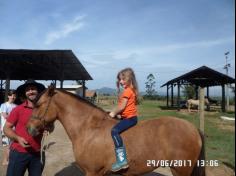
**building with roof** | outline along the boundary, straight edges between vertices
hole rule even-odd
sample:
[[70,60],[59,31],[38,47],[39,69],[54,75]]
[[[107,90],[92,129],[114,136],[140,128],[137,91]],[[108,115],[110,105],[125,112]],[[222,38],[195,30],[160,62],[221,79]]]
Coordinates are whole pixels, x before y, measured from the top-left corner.
[[55,85],[58,80],[60,83],[60,87],[63,88],[63,81],[68,80],[73,80],[81,82],[83,89],[83,94],[85,97],[85,81],[93,79],[79,60],[71,50],[39,50],[17,49],[0,49],[0,91],[4,91],[3,85],[5,84],[5,96],[9,89],[11,80],[25,80],[29,79],[40,80],[47,80],[45,81],[51,80]]
[[198,87],[206,87],[207,89],[207,96],[209,99],[209,87],[214,86],[221,86],[222,88],[222,95],[221,108],[224,113],[225,109],[225,85],[229,84],[233,84],[235,83],[235,79],[227,75],[221,73],[210,68],[206,66],[202,66],[178,77],[171,80],[167,82],[160,87],[162,87],[166,86],[167,88],[167,107],[169,107],[169,89],[171,89],[171,105],[173,108],[173,89],[176,85],[177,87],[177,107],[180,108],[180,89],[181,85],[191,85],[195,86],[196,90],[196,99],[198,99]]

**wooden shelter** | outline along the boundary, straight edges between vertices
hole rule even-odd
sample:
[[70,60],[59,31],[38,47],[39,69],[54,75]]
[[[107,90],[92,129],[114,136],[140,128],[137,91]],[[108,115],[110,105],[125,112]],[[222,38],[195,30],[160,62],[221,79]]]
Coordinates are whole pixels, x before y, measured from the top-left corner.
[[[3,85],[5,84],[6,93],[10,86],[10,80],[25,80],[29,79],[40,80],[52,80],[55,84],[57,80],[60,81],[60,86],[62,89],[64,80],[73,80],[80,81],[85,88],[85,82],[87,80],[92,80],[92,78],[84,67],[78,59],[71,50],[37,50],[15,49],[0,49],[0,91],[3,90]],[[85,97],[85,90],[84,88],[83,94]]]
[[180,86],[183,85],[194,85],[196,88],[196,97],[198,100],[198,95],[197,91],[199,86],[202,87],[206,87],[207,89],[207,97],[209,97],[209,87],[214,86],[221,86],[222,88],[222,100],[221,107],[223,112],[225,112],[225,85],[227,84],[231,84],[235,83],[235,79],[219,72],[212,69],[206,66],[202,66],[185,74],[171,80],[162,85],[161,87],[167,86],[167,107],[169,107],[169,89],[171,89],[171,105],[173,108],[173,90],[174,86],[177,86],[177,107],[180,108]]

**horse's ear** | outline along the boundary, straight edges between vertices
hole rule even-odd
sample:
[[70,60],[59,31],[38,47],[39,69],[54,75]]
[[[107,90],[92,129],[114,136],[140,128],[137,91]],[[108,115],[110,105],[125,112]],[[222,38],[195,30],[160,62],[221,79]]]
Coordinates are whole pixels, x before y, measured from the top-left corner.
[[51,84],[48,88],[48,96],[52,97],[56,92],[55,91],[55,85]]

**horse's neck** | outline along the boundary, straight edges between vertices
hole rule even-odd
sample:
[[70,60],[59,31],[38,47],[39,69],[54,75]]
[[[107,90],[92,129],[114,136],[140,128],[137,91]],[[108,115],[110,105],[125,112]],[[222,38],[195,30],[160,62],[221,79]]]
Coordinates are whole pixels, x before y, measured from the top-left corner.
[[[58,120],[61,122],[65,129],[70,139],[73,141],[76,139],[80,138],[90,129],[94,127],[96,127],[100,125],[104,122],[106,114],[100,110],[74,98],[67,95],[61,94],[56,103],[57,103],[59,109]],[[61,99],[64,102],[68,102],[66,103],[61,103]]]

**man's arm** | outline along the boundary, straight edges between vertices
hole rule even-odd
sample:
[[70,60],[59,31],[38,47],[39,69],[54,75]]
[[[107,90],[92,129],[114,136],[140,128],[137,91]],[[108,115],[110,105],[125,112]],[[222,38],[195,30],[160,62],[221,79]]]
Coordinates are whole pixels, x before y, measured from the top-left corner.
[[16,141],[23,147],[29,147],[28,143],[24,138],[17,135],[12,128],[13,128],[13,124],[12,124],[7,121],[6,122],[3,128],[4,134],[12,140]]

